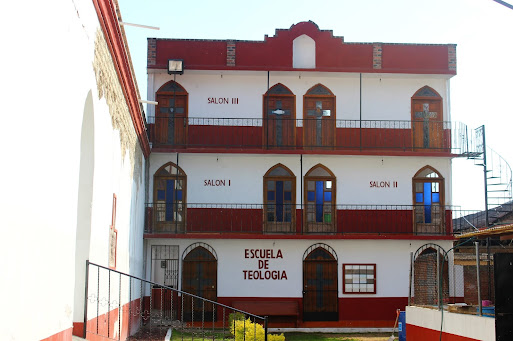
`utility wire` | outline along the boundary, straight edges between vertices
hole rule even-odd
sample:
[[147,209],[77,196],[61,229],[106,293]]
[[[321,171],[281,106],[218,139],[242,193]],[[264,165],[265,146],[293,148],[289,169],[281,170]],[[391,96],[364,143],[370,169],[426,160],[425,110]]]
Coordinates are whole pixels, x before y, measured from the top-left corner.
[[502,5],[511,9],[513,9],[513,5],[512,5],[501,0],[492,0]]
[[[448,251],[444,252],[444,258],[441,267],[437,270],[440,272],[439,277],[438,289],[439,299],[439,301],[443,294],[443,292],[442,294],[443,286],[443,270],[446,259],[448,264],[448,255],[450,251],[455,249],[456,248],[469,242],[472,242],[477,237],[473,237],[465,241],[459,243],[448,250]],[[442,301],[441,318],[441,323],[440,328],[439,341],[442,341],[443,319],[443,303]]]

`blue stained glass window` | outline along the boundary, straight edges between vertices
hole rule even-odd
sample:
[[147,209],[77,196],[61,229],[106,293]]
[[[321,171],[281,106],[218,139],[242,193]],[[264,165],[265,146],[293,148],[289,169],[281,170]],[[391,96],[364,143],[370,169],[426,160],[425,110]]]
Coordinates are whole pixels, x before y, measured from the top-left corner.
[[165,220],[168,221],[173,221],[174,215],[173,205],[174,203],[174,197],[175,181],[173,180],[166,180],[166,190],[167,194],[166,201],[166,207]]
[[425,202],[424,200],[425,205],[431,205],[431,187],[432,189],[431,183],[424,183],[424,188]]
[[277,203],[276,210],[276,220],[282,222],[283,220],[283,181],[276,181],[276,205]]
[[315,192],[311,191],[308,191],[307,196],[307,200],[310,201],[314,201],[315,199]]
[[165,200],[165,190],[158,190],[157,193],[157,200],[160,200],[158,201],[163,200],[161,201]]
[[324,195],[324,201],[331,201],[332,199],[332,192],[325,192]]
[[423,193],[416,193],[416,202],[418,203],[422,203],[423,201]]
[[274,201],[275,199],[275,192],[273,191],[268,191],[267,194],[267,200]]
[[324,181],[316,181],[316,222],[323,222],[323,197],[324,185]]
[[292,195],[291,194],[293,193],[289,192],[285,191],[287,192],[284,192],[284,200],[289,201],[293,200],[292,199]]
[[176,200],[180,200],[179,201],[183,200],[183,191],[181,190],[177,190],[176,193]]
[[425,219],[425,223],[431,223],[431,208],[432,200],[431,202],[432,194],[431,190],[432,188],[431,183],[424,183],[424,199]]
[[433,203],[439,203],[440,201],[440,194],[438,193],[433,193],[432,195],[432,199]]

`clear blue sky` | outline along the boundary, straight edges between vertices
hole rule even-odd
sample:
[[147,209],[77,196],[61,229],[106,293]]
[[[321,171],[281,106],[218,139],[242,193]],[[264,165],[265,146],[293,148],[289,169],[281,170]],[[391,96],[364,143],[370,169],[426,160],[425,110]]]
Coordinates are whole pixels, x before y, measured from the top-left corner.
[[[513,10],[490,0],[386,0],[278,1],[210,1],[190,0],[186,1],[166,0],[119,0],[123,21],[160,27],[158,31],[125,26],[141,96],[146,99],[146,37],[170,38],[230,39],[263,40],[265,34],[272,36],[277,28],[288,28],[297,22],[312,20],[322,29],[333,30],[334,35],[341,36],[348,42],[437,43],[457,43],[458,75],[451,79],[451,112],[453,121],[462,121],[472,128],[485,124],[488,144],[513,164],[513,106],[511,102],[513,95]],[[454,203],[469,208],[484,209],[482,202],[482,170],[468,161],[462,166],[457,161],[453,173]]]

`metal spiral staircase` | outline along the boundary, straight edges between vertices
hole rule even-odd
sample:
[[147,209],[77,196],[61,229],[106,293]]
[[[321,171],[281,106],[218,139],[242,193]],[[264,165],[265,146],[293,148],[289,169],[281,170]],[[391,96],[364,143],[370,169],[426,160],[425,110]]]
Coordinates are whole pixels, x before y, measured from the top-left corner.
[[467,158],[473,160],[475,165],[482,166],[484,171],[485,193],[485,199],[487,210],[487,225],[494,224],[489,219],[488,215],[493,218],[498,218],[512,211],[512,205],[511,201],[513,196],[512,177],[512,170],[508,162],[499,154],[491,148],[486,146],[485,131],[484,125],[474,131],[467,154]]

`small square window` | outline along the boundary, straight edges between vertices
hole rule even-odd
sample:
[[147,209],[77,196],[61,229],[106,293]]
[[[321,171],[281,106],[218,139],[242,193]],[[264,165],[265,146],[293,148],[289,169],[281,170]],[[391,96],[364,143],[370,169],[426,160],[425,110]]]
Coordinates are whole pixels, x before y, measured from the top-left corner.
[[350,294],[369,293],[376,294],[376,265],[372,264],[342,264],[344,277],[343,286],[343,292],[346,294]]

